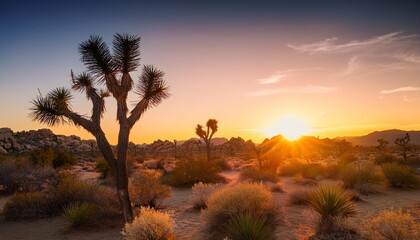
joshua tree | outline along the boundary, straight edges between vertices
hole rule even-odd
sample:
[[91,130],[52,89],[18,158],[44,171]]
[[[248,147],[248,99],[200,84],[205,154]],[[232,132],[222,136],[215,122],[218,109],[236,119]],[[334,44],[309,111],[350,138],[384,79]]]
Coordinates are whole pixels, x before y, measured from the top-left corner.
[[173,140],[174,146],[174,157],[176,160],[177,156],[177,142],[179,142],[175,139]]
[[386,145],[390,143],[389,142],[382,138],[378,139],[377,138],[378,146],[376,148],[381,152],[385,149]]
[[209,119],[206,124],[207,130],[205,131],[203,130],[203,126],[199,124],[197,125],[196,129],[196,133],[199,137],[203,139],[206,145],[207,157],[208,161],[210,161],[211,157],[210,155],[211,139],[218,129],[217,120],[215,119]]
[[411,141],[410,137],[408,133],[406,133],[405,137],[395,139],[394,143],[400,147],[401,147],[402,151],[403,160],[405,161],[407,158],[407,152],[409,151],[410,147],[409,142]]
[[[31,115],[33,120],[52,126],[60,124],[72,124],[83,127],[95,137],[99,148],[111,171],[115,178],[119,199],[123,212],[125,222],[131,222],[134,218],[128,190],[128,181],[126,160],[130,131],[134,125],[147,110],[158,105],[161,101],[169,96],[166,84],[163,79],[164,73],[152,66],[143,66],[142,73],[139,79],[134,92],[138,95],[138,100],[130,113],[127,104],[127,96],[134,86],[130,73],[136,70],[139,65],[140,55],[139,46],[140,38],[136,36],[123,34],[114,34],[112,54],[107,45],[100,36],[92,36],[86,41],[79,44],[79,51],[81,55],[81,59],[88,71],[77,75],[71,74],[72,90],[85,93],[88,100],[92,101],[92,113],[90,117],[79,114],[72,110],[70,103],[72,96],[69,89],[61,88],[56,88],[44,96],[40,95],[32,101]],[[104,98],[111,95],[115,98],[117,105],[117,118],[119,126],[118,145],[118,151],[114,153],[101,125],[101,121],[105,108]],[[105,91],[97,89],[95,85],[105,85]]]

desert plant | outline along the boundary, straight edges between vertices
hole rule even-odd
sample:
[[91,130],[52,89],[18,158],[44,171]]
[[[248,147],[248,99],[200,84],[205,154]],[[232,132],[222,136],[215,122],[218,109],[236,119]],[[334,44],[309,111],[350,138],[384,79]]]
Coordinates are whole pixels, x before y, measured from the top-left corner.
[[72,227],[76,227],[75,228],[88,226],[94,223],[95,218],[97,210],[97,208],[93,205],[89,203],[83,202],[84,203],[76,202],[72,202],[67,206],[63,208],[63,217],[72,224]]
[[401,148],[402,152],[402,156],[404,161],[406,161],[407,157],[407,154],[410,149],[410,145],[409,144],[411,140],[409,135],[407,132],[406,135],[404,137],[398,138],[395,139],[394,143]]
[[194,184],[192,188],[192,199],[193,207],[197,209],[203,209],[207,208],[208,199],[211,194],[217,190],[219,186],[217,184],[205,183],[200,182],[195,184]]
[[248,213],[244,213],[233,217],[225,227],[226,231],[230,239],[239,240],[266,240],[273,239],[274,235],[274,228],[270,224],[265,217],[261,216],[255,217]]
[[280,182],[276,182],[278,183],[269,184],[268,187],[268,189],[272,192],[276,192],[285,193],[285,191],[283,187]]
[[143,206],[148,206],[154,208],[158,206],[164,199],[170,196],[171,192],[170,187],[160,184],[160,178],[162,173],[156,170],[141,170],[134,175],[131,181],[130,188],[130,192],[133,197],[133,201]]
[[141,207],[140,211],[140,215],[135,218],[132,223],[126,223],[122,232],[128,240],[135,240],[139,239],[146,240],[167,240],[174,239],[173,229],[174,223],[173,219],[169,213],[165,213],[146,207]]
[[51,147],[46,147],[42,148],[39,148],[35,149],[30,152],[29,156],[31,160],[34,165],[38,165],[43,166],[52,165],[52,161],[53,161],[55,157],[55,153],[53,148]]
[[382,240],[395,240],[416,239],[420,239],[420,224],[415,220],[413,216],[408,213],[404,212],[400,209],[397,210],[392,209],[381,212],[379,215],[368,220],[365,226],[370,236],[375,236],[375,239]]
[[3,210],[3,214],[6,220],[26,220],[37,219],[55,215],[56,213],[51,201],[45,194],[38,192],[27,192],[23,193],[17,193],[12,196],[6,203]]
[[204,159],[188,159],[186,160],[180,160],[177,164],[173,172],[164,176],[164,182],[166,182],[170,185],[176,187],[190,187],[199,182],[208,183],[216,183],[224,181],[224,178],[219,174],[220,170],[217,166],[214,161],[208,161]]
[[357,161],[357,157],[351,152],[347,152],[343,154],[339,157],[337,164],[340,165],[344,166],[346,165],[354,162]]
[[278,211],[277,211],[272,198],[272,195],[263,185],[255,183],[242,183],[235,185],[226,187],[215,192],[208,198],[208,207],[205,213],[208,229],[211,233],[216,234],[223,233],[224,230],[219,227],[229,223],[233,218],[242,214],[250,214],[253,218],[261,217],[266,219],[269,226],[274,227],[276,223],[278,215]]
[[340,188],[335,186],[322,186],[315,190],[309,195],[308,204],[311,209],[318,213],[320,217],[320,221],[318,225],[318,232],[334,232],[337,219],[350,216],[355,214],[355,205],[351,201],[351,195]]
[[279,179],[275,171],[275,170],[264,168],[245,168],[240,171],[240,178],[243,180],[248,180],[260,182],[260,181],[264,181],[276,183]]
[[211,140],[214,134],[217,132],[218,128],[218,123],[216,119],[209,119],[206,124],[207,130],[203,130],[203,126],[199,124],[196,127],[196,133],[205,143],[206,144],[207,160],[210,161],[211,157],[210,152],[211,154]]
[[411,168],[407,166],[401,165],[397,163],[387,163],[382,165],[382,170],[386,179],[387,179],[389,186],[397,188],[416,188],[420,185],[420,181],[418,177],[416,176],[416,172]]
[[288,195],[288,203],[294,205],[304,205],[308,204],[309,197],[310,195],[310,191],[306,189],[302,190],[297,190],[291,191]]
[[374,164],[363,164],[359,165],[353,164],[348,164],[341,172],[340,177],[344,184],[345,188],[356,188],[360,190],[367,190],[360,193],[364,194],[368,194],[370,188],[371,190],[372,184],[378,183],[382,178],[376,173]]
[[[81,59],[88,71],[75,76],[71,71],[72,90],[85,92],[87,97],[92,103],[92,114],[90,118],[79,114],[72,110],[70,102],[72,96],[69,90],[64,88],[57,88],[45,95],[40,95],[32,101],[33,107],[31,108],[33,120],[52,126],[68,123],[83,127],[96,138],[98,147],[116,179],[116,186],[125,222],[131,222],[134,218],[128,190],[128,181],[126,161],[129,139],[129,134],[134,125],[147,110],[158,105],[161,101],[169,96],[167,87],[163,79],[164,73],[152,66],[144,66],[135,93],[139,94],[139,99],[130,113],[127,104],[128,93],[134,88],[134,82],[130,75],[139,66],[140,54],[140,37],[124,34],[115,34],[113,44],[113,55],[106,44],[100,36],[91,36],[89,40],[82,42],[79,46],[79,51],[82,57]],[[114,153],[101,125],[101,121],[105,108],[104,98],[112,95],[117,103],[117,118],[119,126],[118,151]],[[106,86],[106,91],[95,89],[95,82]]]
[[387,154],[379,154],[379,155],[375,157],[374,162],[375,164],[380,165],[387,163],[391,163],[399,161],[398,160],[397,158],[391,155]]

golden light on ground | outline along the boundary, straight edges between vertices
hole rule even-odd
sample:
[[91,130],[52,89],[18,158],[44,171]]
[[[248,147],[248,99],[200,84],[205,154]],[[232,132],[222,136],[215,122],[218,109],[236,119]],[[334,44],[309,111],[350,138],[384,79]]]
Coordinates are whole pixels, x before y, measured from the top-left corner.
[[309,134],[312,130],[306,122],[305,120],[299,117],[295,116],[284,116],[277,121],[272,125],[264,130],[264,132],[268,137],[272,137],[280,134],[286,138],[291,141],[296,140],[302,136],[305,135]]

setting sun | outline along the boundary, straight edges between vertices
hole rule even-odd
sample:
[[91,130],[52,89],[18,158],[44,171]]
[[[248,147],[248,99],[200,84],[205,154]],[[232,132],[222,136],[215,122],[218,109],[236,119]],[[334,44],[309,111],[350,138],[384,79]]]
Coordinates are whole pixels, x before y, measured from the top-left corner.
[[295,140],[306,134],[310,133],[311,129],[306,122],[302,119],[298,117],[294,116],[286,116],[281,118],[276,122],[272,125],[264,130],[264,132],[267,136],[272,137],[276,135],[280,134],[289,140]]

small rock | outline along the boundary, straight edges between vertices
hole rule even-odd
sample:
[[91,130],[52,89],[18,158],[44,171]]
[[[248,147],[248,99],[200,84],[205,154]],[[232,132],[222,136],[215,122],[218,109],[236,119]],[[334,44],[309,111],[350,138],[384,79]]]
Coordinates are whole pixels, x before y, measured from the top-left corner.
[[7,154],[8,153],[1,145],[0,148],[0,154]]

